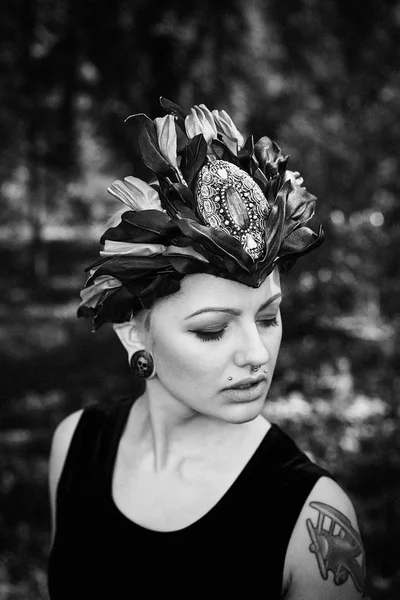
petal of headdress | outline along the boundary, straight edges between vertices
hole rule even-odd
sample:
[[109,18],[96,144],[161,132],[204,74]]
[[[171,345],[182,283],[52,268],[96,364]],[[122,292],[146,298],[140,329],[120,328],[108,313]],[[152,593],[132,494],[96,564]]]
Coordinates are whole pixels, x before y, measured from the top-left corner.
[[126,225],[133,225],[133,226],[146,231],[152,232],[161,236],[165,236],[167,239],[176,232],[178,232],[177,224],[172,222],[168,215],[164,212],[153,210],[148,210],[137,213],[129,211],[123,214],[121,218]]
[[165,256],[188,256],[202,262],[209,263],[208,259],[198,252],[189,246],[185,247],[180,247],[173,245],[169,245],[166,249],[163,254]]
[[117,255],[132,256],[152,256],[163,253],[167,246],[160,244],[136,243],[124,242],[120,242],[106,239],[104,249],[100,252],[100,256],[104,257]]
[[289,191],[289,187],[287,188],[282,187],[278,194],[275,202],[271,209],[267,219],[265,228],[266,240],[266,251],[264,259],[262,261],[262,269],[259,280],[261,282],[266,273],[271,271],[276,258],[278,255],[282,237],[282,233],[284,228],[286,216],[286,201]]
[[[133,313],[140,308],[140,292],[144,282],[134,284],[127,284],[114,290],[102,300],[99,304],[93,311],[93,323],[94,331],[98,330],[102,325],[108,322],[115,322],[119,323],[129,321]],[[82,310],[86,308],[82,306]]]
[[195,208],[195,200],[193,195],[189,188],[182,184],[172,184],[167,180],[161,178],[160,183],[162,202],[168,214],[172,219],[181,218],[197,219],[194,212]]
[[121,221],[117,226],[107,229],[100,239],[100,243],[104,245],[107,239],[120,242],[129,242],[133,240],[137,243],[168,244],[170,240],[174,235],[179,234],[179,230],[166,213],[158,210],[146,210],[141,212],[127,211],[121,215]]
[[283,233],[283,239],[285,239],[293,230],[303,226],[314,216],[316,198],[303,187],[293,183],[293,179],[288,179],[285,183],[283,187],[288,188],[290,190],[287,196],[286,207],[286,214],[285,225]]
[[[175,122],[176,131],[177,139],[177,152],[180,153],[184,149],[188,142],[188,138],[186,133],[185,124],[185,119],[187,115],[180,106],[163,97],[160,97],[160,103],[163,109],[174,118]],[[179,167],[179,161],[178,164]]]
[[147,281],[146,285],[142,289],[140,295],[140,302],[141,308],[151,308],[155,300],[173,293],[179,290],[180,284],[180,280],[182,279],[182,275],[178,274],[172,268],[166,277],[166,273],[161,273]]
[[293,231],[283,242],[279,251],[279,262],[282,272],[285,273],[290,270],[297,260],[297,259],[319,247],[324,242],[324,232],[321,226],[320,226],[317,234],[308,227],[301,227]]
[[180,129],[185,129],[185,119],[187,115],[181,107],[175,103],[161,96],[159,99],[161,105],[166,112],[173,115],[177,119],[178,125],[182,128]]
[[215,137],[217,137],[217,130],[216,126],[215,121],[211,112],[204,104],[199,104],[198,109],[201,113],[204,120],[208,122],[210,128],[212,129],[214,138]]
[[93,284],[87,287],[83,288],[80,294],[82,301],[79,307],[85,306],[94,307],[98,304],[99,300],[104,298],[107,294],[105,294],[109,291],[119,287],[123,284],[115,277],[108,275],[104,275],[98,277]]
[[299,256],[309,251],[310,246],[314,247],[316,243],[320,244],[323,240],[323,235],[321,230],[317,233],[307,227],[299,227],[292,231],[284,240],[279,251],[279,256],[283,257],[288,254],[296,254]]
[[116,198],[126,204],[131,210],[138,211],[153,209],[162,211],[162,208],[158,194],[155,189],[142,180],[132,176],[127,176],[124,181],[116,180],[110,185],[107,191]]
[[214,139],[211,143],[213,151],[216,157],[220,160],[224,160],[231,163],[236,165],[236,166],[240,167],[240,163],[238,158],[236,154],[230,150],[230,149],[225,143],[218,139]]
[[207,143],[210,144],[212,140],[217,138],[217,129],[211,112],[203,105],[192,107],[191,110],[191,114],[186,117],[185,122],[186,132],[190,140],[199,134],[203,135]]
[[180,166],[183,176],[189,187],[191,186],[201,168],[202,167],[207,156],[207,144],[203,135],[202,134],[198,134],[187,144],[182,153],[181,164]]
[[134,128],[134,134],[138,144],[142,160],[146,166],[154,172],[162,174],[166,176],[174,176],[174,169],[162,154],[158,143],[157,130],[155,123],[143,113],[132,115],[125,120]]
[[142,277],[148,273],[155,273],[160,269],[169,268],[169,260],[160,255],[150,257],[140,256],[141,257],[117,256],[107,259],[100,265],[96,271],[88,280],[87,285],[91,285],[100,275],[113,275],[124,284]]
[[159,147],[162,155],[169,163],[172,167],[178,170],[177,159],[177,138],[175,120],[172,115],[167,115],[164,117],[156,118],[154,122],[156,126]]
[[214,110],[213,109],[212,113],[218,132],[223,135],[224,141],[228,146],[231,151],[237,154],[239,150],[243,147],[244,141],[243,137],[238,130],[227,112],[223,110],[222,111]]
[[258,140],[254,147],[255,151],[255,156],[263,172],[269,179],[283,173],[285,171],[288,157],[283,155],[279,146],[266,135]]
[[225,267],[230,273],[237,273],[238,268],[248,272],[253,262],[251,257],[246,253],[238,240],[223,231],[218,231],[213,228],[203,225],[198,222],[187,219],[181,219],[176,223],[187,238],[191,239],[205,250],[211,262],[217,260],[219,264],[222,260]]

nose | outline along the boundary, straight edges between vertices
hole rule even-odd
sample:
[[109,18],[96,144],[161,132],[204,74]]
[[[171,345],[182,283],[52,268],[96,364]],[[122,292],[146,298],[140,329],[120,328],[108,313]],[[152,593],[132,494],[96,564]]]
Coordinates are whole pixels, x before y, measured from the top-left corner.
[[268,362],[269,356],[270,356],[266,346],[258,330],[257,326],[254,323],[252,326],[248,326],[241,337],[240,344],[235,354],[235,361],[238,366],[243,367],[249,365],[263,365]]

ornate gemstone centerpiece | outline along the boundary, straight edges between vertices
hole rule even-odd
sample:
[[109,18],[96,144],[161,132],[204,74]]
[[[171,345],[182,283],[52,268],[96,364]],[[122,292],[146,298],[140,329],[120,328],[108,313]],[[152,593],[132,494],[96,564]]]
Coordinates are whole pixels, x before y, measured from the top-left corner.
[[199,174],[196,189],[196,195],[199,211],[204,221],[212,227],[224,231],[238,239],[247,253],[256,261],[265,255],[265,220],[268,215],[269,208],[266,198],[257,184],[247,173],[235,165],[222,160],[209,161],[203,166]]

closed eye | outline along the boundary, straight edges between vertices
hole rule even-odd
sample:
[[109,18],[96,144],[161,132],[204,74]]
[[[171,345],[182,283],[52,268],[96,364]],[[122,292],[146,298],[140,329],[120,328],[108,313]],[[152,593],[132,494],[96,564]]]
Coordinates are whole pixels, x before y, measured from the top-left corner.
[[225,329],[226,328],[216,331],[193,331],[193,332],[197,337],[203,341],[215,341],[221,339],[224,333]]
[[277,326],[278,325],[278,321],[276,316],[271,319],[267,319],[259,320],[258,323],[260,323],[265,327]]
[[[204,331],[198,330],[193,332],[197,337],[203,341],[216,341],[222,338],[223,335],[226,328],[215,331]],[[276,316],[271,319],[265,319],[257,321],[261,326],[266,328],[278,325],[278,321]]]

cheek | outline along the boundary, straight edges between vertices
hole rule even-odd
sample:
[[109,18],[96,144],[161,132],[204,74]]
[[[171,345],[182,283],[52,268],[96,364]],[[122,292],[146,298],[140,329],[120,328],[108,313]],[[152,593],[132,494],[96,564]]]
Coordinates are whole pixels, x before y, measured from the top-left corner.
[[280,333],[278,337],[277,338],[274,348],[274,354],[272,362],[273,368],[274,370],[276,365],[278,357],[281,344],[282,332],[282,330],[280,330]]
[[270,328],[266,333],[264,337],[264,344],[269,354],[271,362],[275,364],[280,349],[282,336],[282,328],[280,322],[278,325]]
[[153,347],[156,364],[163,373],[177,376],[181,379],[189,379],[192,381],[199,378],[213,377],[214,373],[220,371],[223,352],[221,352],[220,342],[218,346],[219,352],[216,352],[217,348],[216,344],[200,341],[185,334],[180,336],[176,335],[172,338],[159,338]]
[[280,320],[279,323],[277,327],[276,328],[277,331],[276,332],[275,343],[278,348],[280,347],[282,336],[282,324]]
[[281,323],[279,323],[276,334],[274,337],[273,344],[276,355],[278,354],[280,348],[282,336],[282,327]]

